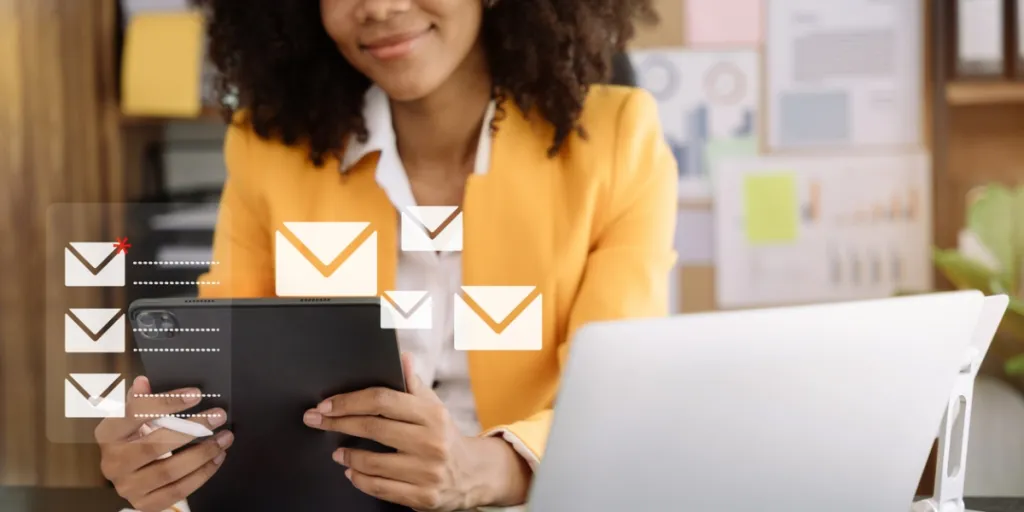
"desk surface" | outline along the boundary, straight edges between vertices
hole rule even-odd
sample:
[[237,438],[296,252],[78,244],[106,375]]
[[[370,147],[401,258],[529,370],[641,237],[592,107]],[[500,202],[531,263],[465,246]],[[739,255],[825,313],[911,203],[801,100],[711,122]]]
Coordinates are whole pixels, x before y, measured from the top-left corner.
[[[0,487],[0,512],[117,512],[126,505],[110,488],[58,489],[50,488],[46,489],[27,487]],[[1024,497],[1018,498],[969,498],[965,500],[968,508],[982,512],[1024,512]]]

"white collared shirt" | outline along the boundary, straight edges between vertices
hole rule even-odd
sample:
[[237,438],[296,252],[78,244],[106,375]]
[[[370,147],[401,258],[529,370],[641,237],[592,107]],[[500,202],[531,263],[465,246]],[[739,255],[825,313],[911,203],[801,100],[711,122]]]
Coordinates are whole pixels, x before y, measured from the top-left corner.
[[[481,428],[476,415],[476,408],[470,385],[466,353],[454,349],[453,328],[453,300],[461,285],[461,252],[404,252],[395,247],[399,254],[395,288],[400,291],[427,291],[433,302],[433,328],[428,330],[401,329],[396,331],[401,350],[414,354],[417,374],[424,383],[433,387],[463,434],[470,436],[479,434]],[[398,153],[388,97],[382,89],[374,85],[366,93],[363,113],[369,137],[365,144],[350,136],[342,161],[342,172],[346,171],[370,153],[380,152],[375,179],[399,211],[409,206],[417,206],[406,171]],[[491,136],[489,128],[494,115],[495,106],[492,101],[483,120],[475,161],[474,174],[484,174],[488,171],[491,149]]]

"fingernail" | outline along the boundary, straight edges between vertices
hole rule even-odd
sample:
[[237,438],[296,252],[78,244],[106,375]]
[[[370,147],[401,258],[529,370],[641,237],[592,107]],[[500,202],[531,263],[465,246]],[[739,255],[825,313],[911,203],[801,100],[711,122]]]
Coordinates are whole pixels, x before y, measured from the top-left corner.
[[310,411],[312,412],[307,412],[304,416],[304,422],[309,425],[314,426],[319,426],[322,421],[322,416],[318,413]]
[[220,409],[216,409],[211,411],[208,420],[211,426],[215,428],[223,425],[226,421],[226,412]]
[[187,404],[192,405],[199,403],[201,399],[200,394],[200,390],[196,389],[187,389],[182,392],[183,397],[183,401]]
[[214,464],[218,466],[222,464],[225,459],[226,455],[226,453],[221,452],[223,453],[218,454],[213,460]]
[[326,414],[331,412],[333,407],[331,400],[327,400],[322,402],[318,405],[318,409],[320,413]]
[[352,471],[351,469],[347,469],[344,473],[344,474],[347,479],[351,480],[352,476]]
[[338,463],[344,463],[344,450],[342,449],[337,449],[333,454],[333,459]]
[[233,434],[229,431],[224,431],[216,434],[216,441],[218,445],[222,448],[226,448],[232,443],[233,439]]
[[144,381],[144,377],[142,376],[137,376],[133,381],[132,386],[132,390],[134,391],[138,391]]

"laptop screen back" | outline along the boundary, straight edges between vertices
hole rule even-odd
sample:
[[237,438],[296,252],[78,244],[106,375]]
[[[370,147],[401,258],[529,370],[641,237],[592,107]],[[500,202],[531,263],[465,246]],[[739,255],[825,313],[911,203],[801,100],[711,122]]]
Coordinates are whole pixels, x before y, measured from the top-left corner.
[[956,292],[881,300],[592,324],[576,335],[558,399],[547,450],[531,491],[530,508],[532,512],[651,510],[747,512],[751,510],[861,512],[904,512],[910,506],[955,379],[976,327],[983,302],[981,292]]

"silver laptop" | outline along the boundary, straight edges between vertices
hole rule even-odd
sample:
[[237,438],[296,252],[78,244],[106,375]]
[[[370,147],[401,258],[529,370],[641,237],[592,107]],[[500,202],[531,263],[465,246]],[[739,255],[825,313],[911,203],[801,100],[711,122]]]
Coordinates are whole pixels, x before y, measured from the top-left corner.
[[586,326],[576,335],[558,399],[547,449],[530,494],[530,512],[598,512],[643,511],[748,512],[760,510],[795,512],[906,512],[910,506],[951,391],[978,322],[984,298],[980,292],[969,291],[837,304],[676,316],[671,318],[600,323]]

